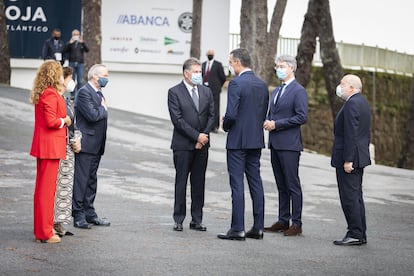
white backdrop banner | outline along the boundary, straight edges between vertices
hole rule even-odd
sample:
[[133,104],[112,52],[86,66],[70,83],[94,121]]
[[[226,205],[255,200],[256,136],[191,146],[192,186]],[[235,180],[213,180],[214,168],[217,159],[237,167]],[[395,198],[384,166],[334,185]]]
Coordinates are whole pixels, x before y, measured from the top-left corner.
[[103,0],[102,5],[102,59],[106,61],[115,62],[146,63],[171,64],[181,64],[185,58],[189,57],[191,42],[192,12],[192,0],[155,0],[147,1],[125,0],[120,1],[112,0]]

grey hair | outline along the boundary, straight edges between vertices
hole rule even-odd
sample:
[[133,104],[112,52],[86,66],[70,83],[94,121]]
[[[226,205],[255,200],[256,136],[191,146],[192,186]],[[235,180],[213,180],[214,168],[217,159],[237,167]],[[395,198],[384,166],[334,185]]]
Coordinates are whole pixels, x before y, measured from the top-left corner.
[[234,60],[240,60],[240,62],[243,67],[247,67],[250,68],[251,66],[251,58],[249,53],[247,49],[243,48],[237,48],[239,49],[235,49],[230,52],[230,55],[232,55]]
[[188,59],[184,62],[183,67],[183,72],[187,70],[188,72],[191,68],[191,66],[196,65],[197,65],[201,66],[201,62],[196,58],[192,57]]
[[360,92],[362,92],[362,82],[360,78],[356,75],[352,74],[348,74],[344,76],[345,80],[349,85],[353,87]]
[[93,65],[89,70],[88,73],[88,80],[94,79],[93,78],[94,76],[100,73],[103,68],[106,68],[106,66],[102,64],[97,64]]
[[275,62],[276,64],[282,62],[286,62],[289,66],[293,67],[293,71],[295,72],[297,68],[297,62],[295,57],[290,55],[282,55],[278,57],[276,57]]

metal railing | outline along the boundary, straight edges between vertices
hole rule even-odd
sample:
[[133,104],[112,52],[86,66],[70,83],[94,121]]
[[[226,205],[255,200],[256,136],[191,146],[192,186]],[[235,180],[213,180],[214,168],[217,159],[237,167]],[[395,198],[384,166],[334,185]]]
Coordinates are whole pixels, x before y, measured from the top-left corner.
[[[411,55],[381,48],[363,45],[358,45],[340,42],[337,42],[337,47],[343,68],[356,69],[361,69],[371,71],[376,71],[400,74],[411,76],[414,74],[414,55]],[[278,41],[278,53],[281,53],[296,56],[300,39],[280,37]],[[231,33],[230,36],[230,49],[234,49],[240,46],[240,34]],[[322,62],[320,54],[320,48],[319,41],[317,41],[316,50],[314,55],[313,64],[316,66],[321,66]]]

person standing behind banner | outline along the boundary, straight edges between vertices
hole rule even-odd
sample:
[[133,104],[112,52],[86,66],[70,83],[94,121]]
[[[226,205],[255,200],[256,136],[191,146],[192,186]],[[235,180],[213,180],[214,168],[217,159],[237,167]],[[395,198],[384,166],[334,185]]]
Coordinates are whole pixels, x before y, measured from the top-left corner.
[[66,127],[71,125],[71,120],[66,113],[66,105],[64,100],[61,96],[58,91],[62,90],[63,78],[62,67],[58,62],[50,60],[45,62],[38,68],[31,93],[30,100],[35,106],[35,119],[34,130],[30,155],[37,157],[37,167],[36,184],[34,194],[34,234],[36,241],[44,243],[57,243],[61,241],[60,236],[55,235],[53,230],[54,220],[54,201],[59,163],[59,159],[66,159]]
[[61,30],[58,28],[54,28],[52,32],[52,37],[49,38],[45,40],[42,49],[42,56],[43,60],[53,59],[54,60],[58,61],[62,66],[64,62],[64,55],[63,51],[64,43],[61,39]]
[[64,88],[59,92],[64,98],[66,102],[66,106],[67,114],[71,119],[73,123],[68,127],[68,136],[66,148],[66,154],[67,158],[60,160],[55,199],[54,220],[54,230],[59,236],[72,235],[72,233],[66,231],[63,224],[69,224],[71,221],[73,181],[74,173],[74,152],[80,152],[80,137],[74,137],[75,129],[74,110],[70,98],[67,94],[73,91],[75,87],[75,83],[72,78],[72,74],[73,72],[71,67],[64,67],[63,70],[64,83],[63,84]]
[[212,93],[213,93],[215,112],[214,127],[213,132],[217,132],[219,128],[220,122],[220,95],[221,89],[226,79],[222,63],[214,59],[214,50],[209,49],[206,54],[208,60],[202,63],[202,70],[203,84],[211,89]]
[[99,218],[94,207],[94,203],[97,191],[97,173],[102,155],[104,154],[105,149],[107,125],[108,114],[106,100],[102,93],[102,89],[107,85],[109,73],[107,67],[102,64],[95,64],[88,70],[88,83],[81,87],[75,97],[75,108],[76,124],[82,134],[81,143],[81,151],[75,155],[75,168],[73,190],[72,213],[74,220],[74,227],[85,229],[90,229],[92,224],[99,226],[110,226],[110,222],[105,218]]
[[[74,29],[72,32],[72,36],[69,42],[64,46],[63,51],[67,56],[69,60],[69,66],[73,68],[73,80],[77,83],[76,87],[74,91],[75,93],[82,86],[84,70],[84,53],[90,51],[80,34],[80,30]],[[74,93],[72,93],[72,97],[75,97]]]
[[[268,105],[269,95],[267,84],[255,75],[251,69],[251,60],[249,52],[246,49],[240,48],[232,51],[229,58],[229,68],[237,77],[230,81],[228,89],[228,96],[226,112],[223,121],[223,131],[228,132],[226,145],[227,155],[227,168],[230,182],[232,202],[232,213],[231,226],[227,233],[218,234],[218,238],[229,240],[246,240],[244,238],[263,239],[264,215],[264,194],[262,180],[260,174],[260,161],[262,148],[265,148],[264,139],[263,123],[266,117]],[[245,234],[245,210],[244,177],[246,177],[252,201],[253,209],[253,227]]]

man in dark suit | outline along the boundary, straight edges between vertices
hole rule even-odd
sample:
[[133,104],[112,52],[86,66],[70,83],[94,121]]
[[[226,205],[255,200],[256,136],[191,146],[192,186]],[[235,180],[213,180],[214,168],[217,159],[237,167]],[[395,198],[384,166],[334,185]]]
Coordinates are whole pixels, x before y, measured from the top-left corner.
[[214,50],[209,49],[206,55],[209,60],[202,63],[202,68],[203,84],[209,87],[213,93],[215,112],[214,127],[213,132],[217,132],[220,124],[220,95],[221,89],[226,79],[222,63],[214,59]]
[[[251,69],[251,61],[249,53],[246,49],[235,49],[230,53],[229,64],[229,68],[238,76],[229,82],[227,106],[225,115],[223,121],[223,127],[224,131],[228,132],[226,145],[227,153],[227,166],[232,194],[232,218],[230,230],[226,233],[219,234],[218,238],[222,239],[237,240],[245,240],[245,238],[263,239],[264,215],[264,195],[262,182],[260,174],[260,163],[261,151],[264,146],[264,140],[263,123],[266,117],[269,95],[268,88],[265,82],[255,76]],[[245,208],[244,189],[244,175],[246,175],[252,201],[254,222],[252,228],[245,234],[244,212]]]
[[336,116],[334,123],[334,140],[332,152],[331,165],[336,168],[336,174],[341,204],[348,226],[348,230],[344,238],[339,240],[334,241],[334,245],[359,245],[367,243],[366,234],[366,226],[365,209],[362,188],[362,181],[364,168],[371,164],[369,148],[370,140],[370,124],[371,116],[369,104],[365,98],[361,95],[362,85],[360,78],[355,75],[346,75],[342,79],[336,90],[337,95],[345,101],[343,106]]
[[61,30],[57,28],[54,28],[52,32],[52,37],[49,38],[45,40],[42,49],[42,56],[43,60],[52,59],[59,61],[63,66],[64,60],[64,55],[63,51],[64,43],[61,39]]
[[[301,186],[299,176],[299,161],[301,152],[303,149],[301,133],[301,125],[305,124],[307,120],[308,106],[308,99],[306,91],[295,79],[294,73],[297,67],[296,59],[292,56],[285,55],[277,58],[275,62],[277,76],[282,82],[281,86],[276,88],[272,93],[267,120],[264,124],[264,128],[269,131],[269,145],[271,156],[272,167],[277,186],[279,197],[279,212],[278,219],[272,226],[263,228],[268,232],[284,232],[284,236],[294,236],[302,234],[302,206],[303,202]],[[291,227],[289,225],[291,219],[292,221]]]
[[208,161],[209,133],[213,129],[214,121],[214,105],[213,96],[210,89],[202,85],[201,63],[196,58],[190,58],[185,61],[183,65],[183,72],[184,80],[168,90],[168,107],[172,123],[174,127],[171,146],[176,173],[175,178],[175,196],[173,218],[175,223],[173,229],[176,231],[183,231],[183,224],[186,214],[186,191],[188,176],[190,176],[191,192],[191,215],[192,219],[189,226],[191,230],[206,231],[206,226],[202,224],[205,186],[205,175]]
[[108,115],[106,102],[101,89],[105,87],[108,81],[108,69],[103,64],[95,64],[90,69],[88,73],[88,83],[83,86],[78,92],[75,99],[75,107],[76,123],[82,134],[81,143],[81,151],[75,155],[75,165],[73,191],[72,214],[74,218],[74,226],[78,228],[89,229],[91,228],[90,224],[102,226],[109,226],[110,222],[104,218],[99,218],[94,208],[94,204],[97,188],[97,172],[101,158],[104,153],[105,147]]

